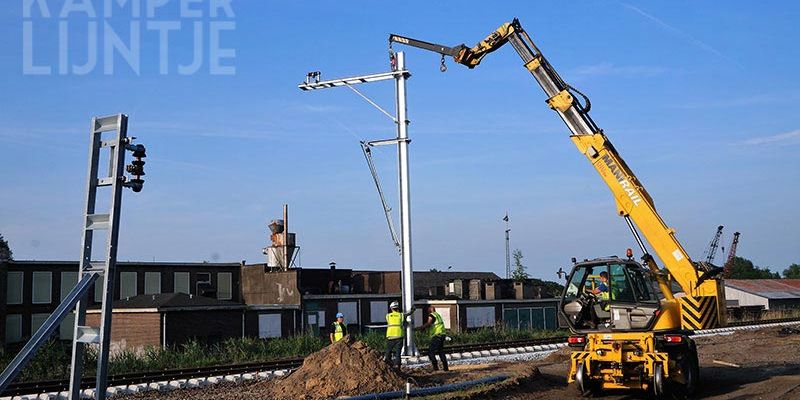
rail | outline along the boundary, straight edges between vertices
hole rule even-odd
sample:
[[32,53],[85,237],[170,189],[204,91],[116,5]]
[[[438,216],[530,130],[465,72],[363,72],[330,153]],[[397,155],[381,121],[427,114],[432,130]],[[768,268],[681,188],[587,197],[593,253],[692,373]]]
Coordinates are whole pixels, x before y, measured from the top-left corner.
[[[109,376],[109,387],[196,378],[215,376],[220,376],[270,371],[295,369],[301,366],[304,358],[291,358],[271,361],[176,369],[118,374]],[[445,352],[449,354],[521,347],[536,346],[562,343],[566,341],[566,336],[555,336],[557,337],[482,343],[445,346]],[[55,380],[11,383],[0,396],[7,396],[24,395],[59,392],[68,390],[69,380]],[[783,318],[758,321],[741,321],[727,324],[728,327],[753,326],[767,324],[791,322],[800,322],[800,318]],[[95,383],[94,377],[85,377],[81,383],[81,388],[89,388],[94,387]],[[427,355],[427,351],[423,349],[420,355]]]

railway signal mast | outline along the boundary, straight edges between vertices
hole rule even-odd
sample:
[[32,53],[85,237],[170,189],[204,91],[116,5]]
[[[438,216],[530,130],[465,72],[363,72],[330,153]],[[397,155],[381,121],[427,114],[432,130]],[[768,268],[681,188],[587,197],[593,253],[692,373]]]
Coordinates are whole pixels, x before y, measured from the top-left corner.
[[[0,394],[9,385],[68,315],[76,310],[72,350],[72,357],[70,377],[70,399],[79,400],[83,397],[81,391],[81,382],[83,367],[83,351],[86,344],[99,344],[97,362],[94,399],[104,400],[106,396],[115,271],[117,256],[122,193],[124,187],[139,193],[143,187],[145,149],[144,145],[131,143],[135,138],[127,136],[128,117],[124,113],[109,116],[93,118],[91,123],[86,201],[83,216],[81,255],[79,263],[79,281],[0,375]],[[88,292],[95,284],[102,288],[102,297],[99,327],[85,326]],[[92,253],[94,233],[100,230],[106,230],[106,241],[100,260],[93,260]],[[109,212],[99,214],[96,209],[98,188],[110,188]],[[100,161],[103,150],[108,150],[108,172],[101,175]],[[129,150],[136,159],[126,166],[125,157]]]

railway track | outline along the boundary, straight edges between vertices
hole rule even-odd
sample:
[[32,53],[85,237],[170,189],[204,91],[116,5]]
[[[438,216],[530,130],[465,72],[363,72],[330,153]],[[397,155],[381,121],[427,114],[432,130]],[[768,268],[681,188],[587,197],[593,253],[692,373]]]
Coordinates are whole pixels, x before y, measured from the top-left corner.
[[[109,376],[108,387],[134,385],[155,382],[171,381],[214,376],[221,376],[295,369],[302,365],[303,358],[292,358],[271,361],[178,369],[120,374]],[[487,351],[501,349],[558,344],[566,341],[566,335],[547,338],[446,346],[445,351],[449,354]],[[51,380],[47,381],[23,382],[12,383],[0,396],[9,396],[39,394],[44,393],[56,393],[68,390],[68,380]],[[794,322],[799,322],[800,318],[786,318],[784,319],[775,319],[753,322],[743,322],[729,323],[727,327],[758,326],[768,324]],[[81,387],[85,389],[94,387],[95,377],[87,377],[82,380]],[[421,356],[427,356],[427,350],[420,350]]]

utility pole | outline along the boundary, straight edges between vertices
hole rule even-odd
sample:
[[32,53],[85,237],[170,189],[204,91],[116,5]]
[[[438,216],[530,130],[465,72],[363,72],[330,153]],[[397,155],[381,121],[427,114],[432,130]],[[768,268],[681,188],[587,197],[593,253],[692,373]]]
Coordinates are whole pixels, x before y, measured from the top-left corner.
[[[347,87],[392,120],[396,124],[397,136],[391,139],[366,142],[366,146],[397,145],[398,149],[398,171],[400,214],[400,236],[399,240],[400,250],[403,312],[411,314],[406,318],[406,333],[403,354],[407,356],[420,355],[414,342],[414,323],[412,309],[414,305],[413,271],[412,260],[410,203],[409,150],[408,126],[406,92],[406,81],[410,74],[405,68],[404,52],[390,51],[391,72],[321,81],[321,73],[318,71],[309,72],[304,83],[299,84],[298,88],[305,91],[341,87]],[[380,81],[395,79],[395,101],[396,111],[394,116],[388,112],[355,88],[355,85]]]
[[505,226],[505,259],[506,275],[506,279],[510,279],[511,274],[510,257],[510,238],[509,217],[507,212],[505,216],[502,221],[505,221],[506,228]]

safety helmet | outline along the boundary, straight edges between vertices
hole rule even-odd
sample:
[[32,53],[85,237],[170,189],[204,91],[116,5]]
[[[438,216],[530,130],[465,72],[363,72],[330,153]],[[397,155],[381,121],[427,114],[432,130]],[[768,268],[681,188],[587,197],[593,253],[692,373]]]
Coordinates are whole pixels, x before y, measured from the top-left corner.
[[344,314],[340,312],[336,314],[336,318],[344,318]]
[[393,309],[399,309],[400,307],[398,302],[396,301],[394,301],[390,303],[390,308]]

